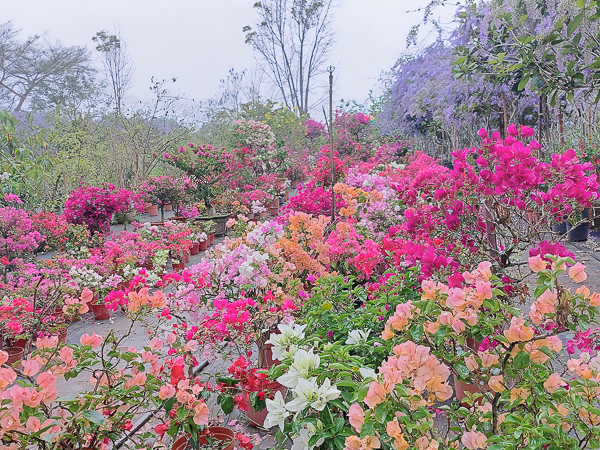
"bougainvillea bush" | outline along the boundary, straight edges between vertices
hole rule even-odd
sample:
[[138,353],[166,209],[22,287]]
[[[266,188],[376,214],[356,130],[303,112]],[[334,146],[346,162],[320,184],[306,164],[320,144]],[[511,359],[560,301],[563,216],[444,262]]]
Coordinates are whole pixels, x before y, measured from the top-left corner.
[[190,194],[194,196],[197,201],[205,203],[207,208],[212,208],[211,201],[218,192],[218,188],[217,184],[222,181],[227,175],[226,169],[233,158],[232,154],[224,150],[209,145],[207,146],[195,145],[190,142],[187,146],[182,146],[173,153],[164,153],[163,157],[165,162],[178,168],[184,172],[194,182],[194,188],[190,190]]
[[97,233],[105,233],[109,231],[111,221],[114,213],[125,212],[134,208],[138,211],[143,211],[143,207],[139,201],[138,197],[130,191],[118,188],[111,184],[103,185],[100,187],[92,186],[82,183],[78,188],[71,193],[64,206],[64,215],[68,222],[87,226],[92,236]]

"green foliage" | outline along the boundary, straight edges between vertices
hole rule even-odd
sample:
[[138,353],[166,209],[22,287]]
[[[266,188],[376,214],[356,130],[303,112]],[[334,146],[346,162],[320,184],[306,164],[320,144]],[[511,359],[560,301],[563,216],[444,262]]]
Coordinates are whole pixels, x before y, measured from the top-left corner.
[[52,135],[49,131],[34,126],[31,117],[27,117],[31,131],[27,133],[17,132],[17,119],[10,112],[0,111],[0,170],[4,175],[4,179],[0,185],[3,193],[10,192],[19,196],[26,206],[32,208],[54,206],[56,198],[51,188],[51,169],[57,165],[57,158],[51,154],[48,148],[48,141],[52,139]]

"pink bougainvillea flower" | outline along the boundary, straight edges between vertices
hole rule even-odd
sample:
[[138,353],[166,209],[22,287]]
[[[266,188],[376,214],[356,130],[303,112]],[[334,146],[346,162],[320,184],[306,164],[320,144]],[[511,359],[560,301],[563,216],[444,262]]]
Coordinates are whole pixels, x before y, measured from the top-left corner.
[[360,431],[365,420],[365,415],[363,410],[358,403],[354,403],[349,410],[349,422],[353,428],[354,427],[357,432],[361,432]]

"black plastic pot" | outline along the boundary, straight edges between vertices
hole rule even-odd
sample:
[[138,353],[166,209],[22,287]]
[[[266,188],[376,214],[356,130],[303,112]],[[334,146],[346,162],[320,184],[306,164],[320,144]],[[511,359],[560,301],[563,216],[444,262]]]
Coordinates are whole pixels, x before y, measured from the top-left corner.
[[562,235],[566,234],[569,228],[569,224],[566,222],[561,222],[563,223],[559,223],[552,225],[552,231]]
[[586,220],[586,221],[582,223],[577,226],[570,229],[568,236],[569,241],[576,242],[586,241],[588,239],[589,233],[590,224],[589,219],[589,209],[585,207],[582,213],[582,218]]

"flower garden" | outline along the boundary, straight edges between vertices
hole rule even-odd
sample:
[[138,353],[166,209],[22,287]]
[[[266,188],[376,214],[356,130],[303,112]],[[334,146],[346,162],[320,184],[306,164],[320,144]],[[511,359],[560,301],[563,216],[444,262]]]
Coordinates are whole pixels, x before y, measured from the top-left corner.
[[[586,268],[565,245],[564,222],[577,226],[599,196],[595,170],[570,150],[542,161],[533,128],[511,125],[505,135],[479,130],[480,146],[453,152],[452,169],[418,151],[406,153],[411,142],[355,144],[350,133],[339,133],[333,156],[327,144],[311,159],[277,154],[269,125],[249,121],[238,125],[248,139],[233,150],[188,143],[162,155],[165,165],[177,168],[174,174],[147,178],[136,191],[82,184],[70,194],[60,212],[28,211],[17,194],[6,192],[0,214],[2,260],[0,449],[200,448],[205,449],[259,448],[260,435],[233,426],[232,418],[269,432],[275,449],[544,449],[600,447],[600,334],[597,327],[600,295],[586,287]],[[133,217],[131,232],[110,225],[117,215]],[[370,117],[361,114],[346,118],[351,129],[369,124]],[[76,340],[68,333],[80,320],[90,324]],[[324,134],[317,121],[306,123],[307,136]],[[221,372],[203,370],[214,359],[225,363]],[[331,185],[331,163],[335,168],[335,185]],[[75,393],[72,382],[85,387]],[[332,222],[332,198],[337,215]]]

